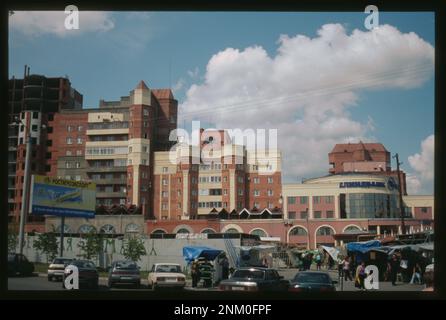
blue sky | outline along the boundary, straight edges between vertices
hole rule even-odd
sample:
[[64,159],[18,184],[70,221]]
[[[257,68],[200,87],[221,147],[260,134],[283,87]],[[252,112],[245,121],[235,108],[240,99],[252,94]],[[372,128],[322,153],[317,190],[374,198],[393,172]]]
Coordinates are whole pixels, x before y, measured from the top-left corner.
[[[63,20],[63,11],[58,19],[43,15],[41,21],[19,13],[11,17],[9,47],[9,76],[22,77],[24,64],[30,65],[31,72],[49,76],[69,76],[73,86],[84,95],[84,107],[96,107],[100,99],[113,100],[129,93],[142,78],[150,88],[175,87],[175,97],[186,107],[198,98],[187,92],[191,85],[203,85],[205,77],[211,74],[205,70],[212,56],[229,48],[244,50],[249,47],[259,46],[273,59],[277,54],[280,34],[294,37],[299,34],[312,38],[318,37],[318,30],[325,24],[341,24],[348,36],[355,28],[365,32],[364,23],[365,13],[234,13],[192,13],[159,12],[143,13],[104,13],[83,19],[81,11],[79,30],[56,30]],[[431,193],[433,188],[427,172],[430,159],[427,151],[423,154],[421,143],[434,133],[434,79],[433,72],[416,86],[402,87],[383,86],[377,89],[355,90],[355,103],[347,103],[342,108],[343,116],[353,123],[370,124],[374,127],[362,135],[381,142],[393,153],[398,152],[403,162],[403,168],[421,183],[416,192],[421,193]],[[434,13],[380,13],[379,23],[393,26],[402,34],[413,32],[426,43],[435,46]],[[290,175],[305,176],[326,173],[328,163],[326,147],[319,149],[322,154],[319,169],[289,170]],[[408,157],[419,153],[419,165],[409,163]],[[294,181],[284,169],[285,181]],[[393,58],[398,61],[398,54]]]

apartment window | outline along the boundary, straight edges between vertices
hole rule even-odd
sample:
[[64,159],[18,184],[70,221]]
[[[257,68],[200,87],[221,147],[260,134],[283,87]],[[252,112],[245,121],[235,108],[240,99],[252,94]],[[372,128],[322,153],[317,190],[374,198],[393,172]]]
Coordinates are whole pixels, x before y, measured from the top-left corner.
[[164,185],[168,185],[168,183],[167,179],[162,179],[162,184]]
[[34,119],[38,119],[39,115],[39,113],[37,112],[33,112],[32,117]]
[[76,175],[75,178],[76,181],[80,181],[81,180],[81,176],[80,175]]
[[67,150],[66,152],[66,156],[72,156],[72,151],[71,150]]
[[144,139],[148,139],[148,134],[146,133],[144,133]]
[[82,150],[77,150],[76,153],[77,156],[82,156]]
[[78,126],[78,130],[80,133],[83,129],[83,126],[81,125]]
[[258,190],[254,190],[254,196],[260,196],[260,191]]
[[147,165],[147,160],[146,159],[142,159],[142,165]]
[[66,139],[66,143],[70,145],[73,144],[73,139],[71,137],[67,137]]
[[328,211],[326,211],[326,218],[330,218],[328,219],[334,218],[334,211],[330,210]]
[[[47,140],[46,142],[46,146],[51,147],[52,145],[52,140]],[[21,137],[20,140],[21,141],[20,144],[22,144],[22,140],[23,141]]]
[[55,114],[51,113],[49,114],[48,115],[48,121],[53,121],[54,119],[54,115]]
[[225,175],[223,178],[224,183],[225,182],[227,182],[227,177]]
[[130,145],[129,149],[129,153],[132,153],[132,147]]
[[52,155],[51,152],[47,152],[46,155],[46,159],[51,159]]
[[269,202],[268,203],[268,207],[269,209],[273,209],[274,208],[273,203]]
[[333,203],[334,201],[334,196],[326,196],[325,199],[325,203]]
[[71,176],[70,175],[66,175],[65,178],[65,180],[71,180]]
[[146,121],[143,122],[143,127],[148,127],[148,122]]
[[242,202],[238,202],[238,206],[237,204],[238,209],[242,209],[243,207]]
[[167,203],[162,203],[162,210],[167,210],[168,206]]
[[147,109],[143,109],[143,115],[145,116],[149,116],[149,111]]
[[227,189],[223,189],[223,195],[227,195],[228,194]]
[[292,211],[288,212],[288,219],[296,219],[296,212]]
[[181,209],[181,203],[178,203],[178,207],[177,205],[178,209]]
[[38,130],[38,126],[36,125],[32,125],[32,129],[30,129],[34,132],[37,132]]
[[291,204],[295,204],[296,202],[296,197],[287,197],[289,206]]
[[67,131],[70,132],[74,131],[73,130],[73,127],[70,125],[67,126]]
[[66,161],[65,163],[65,167],[68,168],[72,168],[72,162],[70,162]]
[[163,191],[162,193],[162,197],[165,198],[169,197],[168,196],[168,192],[167,191]]
[[80,168],[81,167],[80,162],[76,162],[76,168]]
[[238,195],[241,196],[243,195],[243,190],[241,189],[238,190]]
[[316,219],[320,219],[322,216],[322,212],[320,211],[314,211],[314,218]]
[[163,167],[162,171],[163,173],[167,173],[168,171],[168,167]]
[[223,207],[226,207],[224,208],[228,207],[228,203],[227,202],[223,202]]
[[301,213],[301,219],[307,219],[308,215],[307,211],[301,211],[300,215]]
[[271,184],[273,183],[273,178],[272,177],[268,177],[268,183]]
[[177,196],[180,197],[181,195],[181,190],[177,190]]
[[313,203],[315,204],[319,204],[320,202],[320,196],[313,196]]
[[254,171],[258,170],[258,165],[253,165],[252,168]]
[[428,213],[428,208],[426,207],[421,207],[421,212],[424,213]]
[[196,184],[197,183],[197,179],[194,177],[193,176],[191,180],[192,184]]
[[304,196],[306,197],[300,197],[300,204],[307,204],[308,202],[308,197]]
[[148,146],[143,146],[142,149],[143,152],[146,153],[147,153],[148,148],[146,147]]
[[261,205],[257,202],[254,202],[254,206],[255,208],[259,208],[260,206]]
[[37,138],[35,137],[31,137],[31,145],[36,145],[37,143]]
[[20,125],[20,132],[23,132],[25,127],[24,125]]
[[83,139],[80,137],[78,137],[77,140],[77,144],[82,144],[83,143]]
[[143,171],[142,174],[142,178],[147,178],[147,172]]
[[244,181],[243,177],[239,176],[238,178],[238,182],[241,183],[245,182]]
[[267,192],[268,196],[273,196],[273,190],[270,189],[269,188]]
[[256,178],[253,179],[254,183],[255,184],[259,184],[260,183],[260,179],[256,177]]
[[197,189],[196,191],[195,189],[191,191],[192,196],[196,196],[197,194]]
[[128,159],[128,165],[132,165],[132,159]]

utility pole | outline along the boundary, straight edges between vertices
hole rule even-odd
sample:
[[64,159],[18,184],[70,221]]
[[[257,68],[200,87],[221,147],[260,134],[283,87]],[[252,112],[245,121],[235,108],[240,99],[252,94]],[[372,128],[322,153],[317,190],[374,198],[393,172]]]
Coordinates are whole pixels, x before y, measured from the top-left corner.
[[401,222],[402,234],[404,235],[406,234],[405,223],[404,219],[405,213],[403,200],[402,193],[401,175],[400,172],[400,165],[403,164],[399,162],[399,156],[397,152],[394,157],[395,159],[396,157],[397,169],[398,178],[399,192],[399,198],[400,210]]
[[23,194],[22,198],[20,218],[19,235],[19,253],[23,255],[24,239],[24,233],[26,216],[26,212],[28,208],[29,196],[30,163],[31,157],[31,134],[30,129],[26,124],[22,122],[18,119],[16,119],[16,123],[21,124],[25,126],[26,134],[26,143],[25,170],[24,175]]

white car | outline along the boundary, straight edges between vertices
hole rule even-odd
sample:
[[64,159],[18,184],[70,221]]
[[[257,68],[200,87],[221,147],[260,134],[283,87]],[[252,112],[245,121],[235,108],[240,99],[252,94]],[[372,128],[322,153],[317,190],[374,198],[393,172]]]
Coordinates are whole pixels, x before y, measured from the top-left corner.
[[55,258],[49,266],[48,269],[47,273],[48,277],[48,281],[52,281],[54,279],[63,279],[65,267],[72,262],[73,259],[65,258]]
[[173,288],[184,289],[186,282],[186,278],[184,273],[183,273],[179,264],[167,263],[158,263],[153,265],[151,270],[148,276],[148,285],[154,290],[161,288]]

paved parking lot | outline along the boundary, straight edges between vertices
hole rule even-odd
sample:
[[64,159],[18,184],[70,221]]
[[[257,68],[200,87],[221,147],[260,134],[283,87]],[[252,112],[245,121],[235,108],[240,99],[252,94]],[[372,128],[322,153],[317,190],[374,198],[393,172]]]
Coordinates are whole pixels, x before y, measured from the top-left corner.
[[[8,290],[63,290],[61,281],[56,282],[47,280],[46,274],[36,274],[31,277],[14,277],[8,278]],[[380,282],[380,291],[420,291],[425,287],[422,285],[412,285],[404,283],[397,283],[397,286],[392,286],[390,282]],[[99,287],[99,291],[110,291],[139,290],[146,291],[150,290],[147,285],[147,280],[143,279],[140,289],[135,289],[130,286],[121,286],[110,289],[107,285],[107,278],[100,278]],[[337,291],[358,291],[358,289],[354,287],[354,283],[352,281],[342,282],[342,289],[340,282],[337,286]],[[286,280],[291,280],[299,270],[295,269],[280,269],[279,272]],[[217,289],[201,288],[195,289],[191,288],[191,284],[188,280],[186,290],[198,290],[200,291],[213,290]],[[337,271],[333,270],[327,272],[331,275],[332,279],[338,281],[338,276]]]

